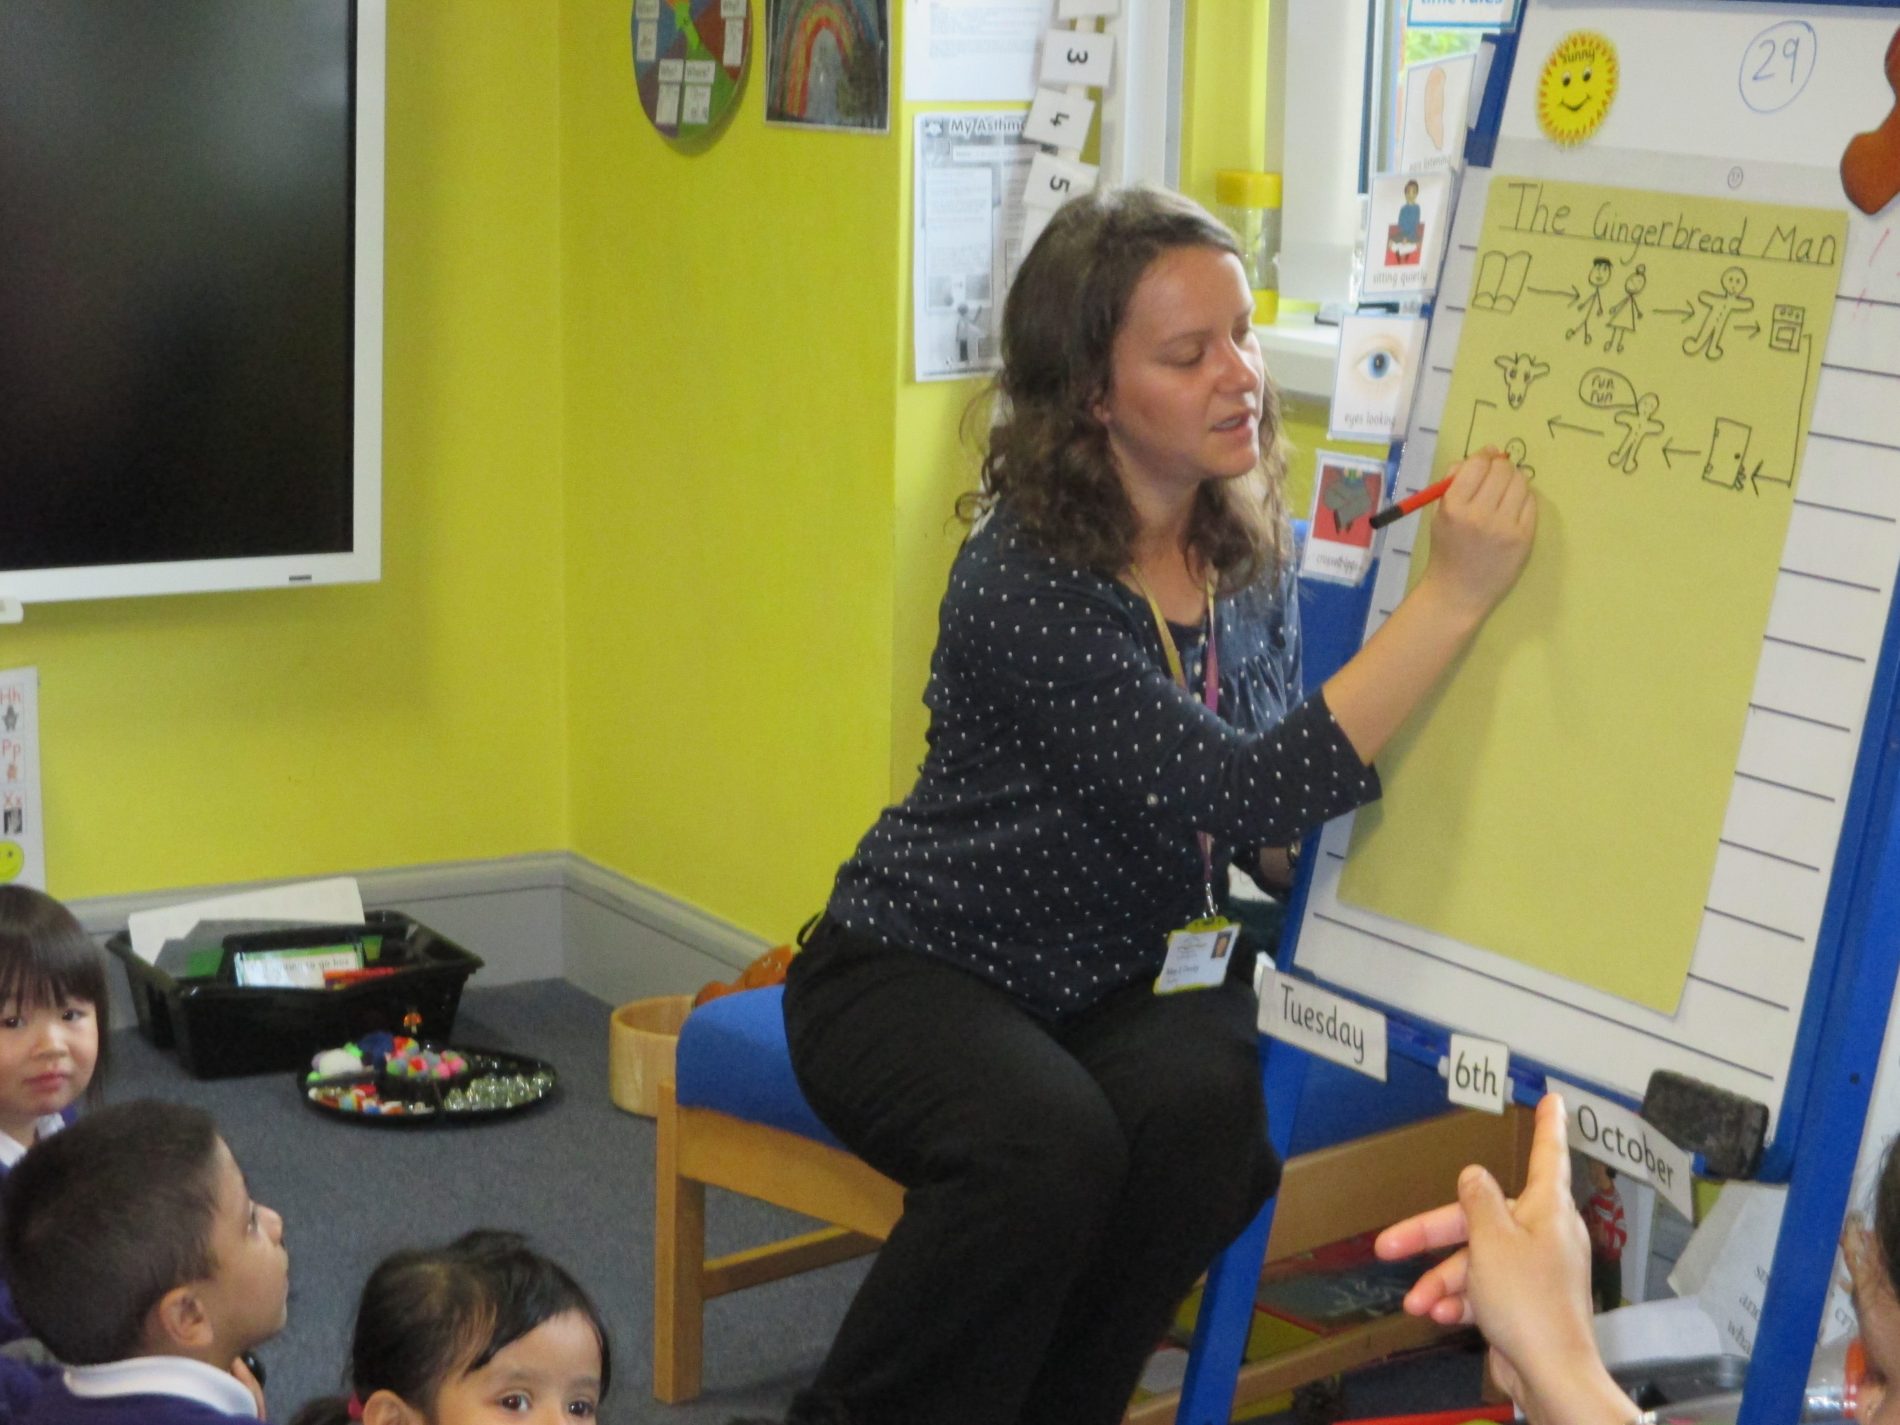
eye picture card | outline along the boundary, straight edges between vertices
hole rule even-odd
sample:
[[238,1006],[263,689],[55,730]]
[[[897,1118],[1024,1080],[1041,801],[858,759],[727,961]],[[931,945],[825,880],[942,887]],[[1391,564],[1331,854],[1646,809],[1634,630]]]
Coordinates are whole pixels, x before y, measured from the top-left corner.
[[1315,500],[1301,562],[1301,576],[1354,585],[1361,583],[1370,569],[1375,532],[1368,521],[1384,501],[1387,484],[1385,464],[1377,460],[1322,449],[1316,452]]
[[1343,319],[1329,422],[1330,438],[1368,441],[1403,437],[1418,369],[1422,361],[1428,323],[1423,317],[1354,315]]
[[1407,172],[1375,176],[1371,186],[1364,280],[1361,289],[1363,296],[1430,293],[1436,288],[1450,206],[1452,179],[1448,169],[1435,172]]

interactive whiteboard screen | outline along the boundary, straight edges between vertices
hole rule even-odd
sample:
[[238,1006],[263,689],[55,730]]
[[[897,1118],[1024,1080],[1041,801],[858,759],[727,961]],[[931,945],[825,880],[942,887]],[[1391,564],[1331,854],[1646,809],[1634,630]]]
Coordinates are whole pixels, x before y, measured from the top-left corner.
[[28,602],[371,580],[380,570],[383,158],[386,15],[384,0],[167,0],[0,0],[0,526],[0,597]]

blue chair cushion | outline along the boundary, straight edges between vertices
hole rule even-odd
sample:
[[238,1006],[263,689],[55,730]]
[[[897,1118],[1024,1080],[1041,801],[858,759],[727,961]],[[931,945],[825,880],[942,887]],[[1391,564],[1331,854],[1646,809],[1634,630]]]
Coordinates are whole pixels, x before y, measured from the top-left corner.
[[[680,1105],[712,1109],[748,1121],[761,1123],[833,1146],[842,1146],[815,1116],[793,1076],[784,1028],[781,985],[725,995],[693,1010],[683,1025],[676,1056],[676,1091]],[[1394,1058],[1385,1084],[1316,1059],[1309,1069],[1291,1148],[1300,1154],[1447,1111],[1443,1081],[1431,1070]]]
[[679,1105],[710,1109],[841,1147],[814,1114],[798,1086],[791,1067],[782,1011],[783,986],[773,986],[727,994],[694,1009],[684,1021],[676,1052],[676,1092]]

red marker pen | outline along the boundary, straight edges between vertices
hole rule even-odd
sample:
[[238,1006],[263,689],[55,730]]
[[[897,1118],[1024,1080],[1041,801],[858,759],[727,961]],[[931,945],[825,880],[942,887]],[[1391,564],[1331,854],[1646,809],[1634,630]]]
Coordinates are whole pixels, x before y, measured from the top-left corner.
[[1373,514],[1368,521],[1372,528],[1380,528],[1416,511],[1440,498],[1451,486],[1453,477],[1448,476],[1401,500]]

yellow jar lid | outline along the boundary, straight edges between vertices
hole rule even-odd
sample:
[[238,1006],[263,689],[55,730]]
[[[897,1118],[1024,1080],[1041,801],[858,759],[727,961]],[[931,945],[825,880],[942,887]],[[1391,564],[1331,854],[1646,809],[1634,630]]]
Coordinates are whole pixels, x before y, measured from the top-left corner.
[[1218,202],[1238,207],[1255,208],[1279,208],[1282,202],[1282,178],[1281,174],[1238,170],[1218,170],[1215,176],[1215,194]]

